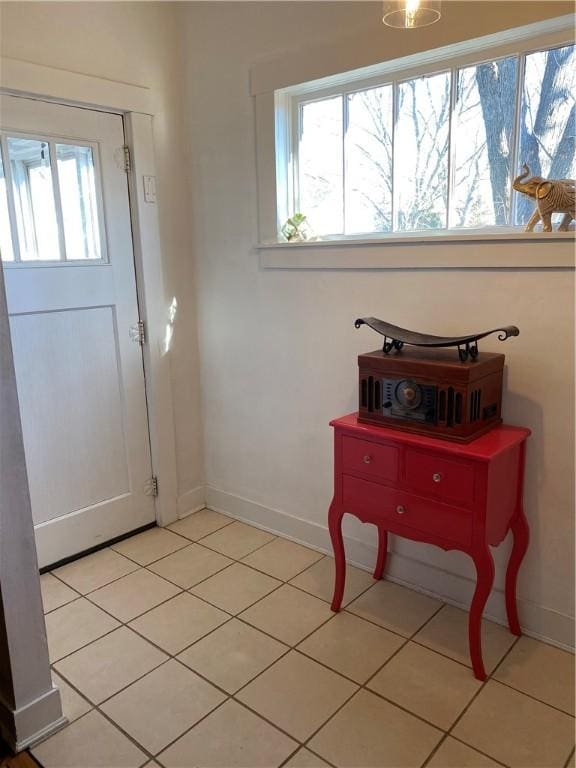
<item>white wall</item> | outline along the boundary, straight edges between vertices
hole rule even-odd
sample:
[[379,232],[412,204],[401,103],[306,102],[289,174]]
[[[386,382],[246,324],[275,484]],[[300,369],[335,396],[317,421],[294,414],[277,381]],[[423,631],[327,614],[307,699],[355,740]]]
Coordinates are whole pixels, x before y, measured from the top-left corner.
[[185,506],[187,492],[203,484],[202,432],[199,401],[198,352],[195,325],[195,296],[192,257],[189,246],[189,190],[184,170],[188,139],[183,128],[182,92],[183,50],[181,43],[179,3],[104,2],[22,3],[0,3],[0,55],[40,64],[148,87],[158,96],[159,108],[154,120],[154,134],[158,180],[158,200],[163,254],[166,266],[167,292],[178,299],[178,312],[171,351],[171,361],[177,449],[178,490]]
[[[155,121],[160,216],[169,290],[178,298],[179,312],[171,358],[177,439],[179,488],[182,495],[203,482],[201,420],[209,500],[217,505],[318,545],[327,543],[324,530],[331,489],[332,455],[329,419],[356,408],[356,354],[377,345],[371,333],[352,329],[358,315],[377,315],[403,325],[444,333],[516,322],[522,333],[503,347],[490,340],[482,348],[507,352],[509,371],[504,408],[506,420],[533,428],[528,460],[527,505],[533,540],[520,580],[521,615],[527,628],[566,645],[573,642],[573,353],[573,275],[566,271],[280,271],[259,269],[254,243],[258,241],[253,102],[249,94],[249,69],[254,62],[314,44],[324,53],[360,67],[366,52],[382,49],[382,59],[409,51],[406,43],[434,47],[451,39],[571,11],[571,3],[497,3],[453,3],[445,3],[444,22],[412,39],[385,32],[379,21],[380,3],[312,2],[88,3],[1,3],[0,54],[33,62],[148,86],[161,94],[161,109]],[[469,600],[471,570],[464,557],[402,541],[391,564],[393,575],[462,602]],[[367,564],[372,554],[372,531],[350,526],[352,557]],[[195,310],[200,338],[202,421],[200,415]],[[500,594],[488,606],[495,617],[504,615]]]
[[[382,59],[403,52],[401,33],[385,36],[379,23],[379,3],[191,3],[186,6],[187,96],[192,156],[192,251],[196,258],[206,466],[209,503],[317,545],[327,544],[324,530],[331,493],[332,452],[329,419],[356,409],[356,354],[378,346],[377,338],[367,330],[355,331],[352,323],[357,316],[375,315],[404,326],[445,334],[515,323],[522,334],[503,346],[493,339],[482,343],[483,350],[506,352],[509,368],[504,405],[505,420],[533,429],[528,456],[527,509],[533,539],[520,577],[521,617],[528,630],[569,646],[573,643],[573,400],[573,274],[568,271],[289,271],[259,269],[257,251],[257,212],[253,102],[249,95],[249,67],[255,62],[316,41],[349,61],[355,58],[349,46],[375,48],[382,33]],[[395,576],[464,603],[470,599],[472,570],[465,556],[399,541],[391,568]],[[492,29],[571,11],[569,4],[501,3]],[[447,2],[446,16],[453,15],[455,34],[490,30],[488,4],[465,3],[465,10]],[[373,529],[351,526],[353,557],[367,564],[372,556]],[[451,37],[439,24],[420,37],[431,47]],[[500,620],[504,615],[500,592],[489,602],[489,612]],[[502,587],[504,546],[498,554],[497,584]]]

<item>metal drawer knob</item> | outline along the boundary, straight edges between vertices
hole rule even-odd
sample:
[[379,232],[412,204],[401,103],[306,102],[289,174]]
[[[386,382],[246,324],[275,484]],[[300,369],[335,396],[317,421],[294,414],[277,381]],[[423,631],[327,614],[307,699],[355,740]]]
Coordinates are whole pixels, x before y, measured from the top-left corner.
[[368,455],[365,455],[363,458],[363,462],[366,464],[370,464],[372,461],[372,456]]
[[404,514],[406,511],[405,507],[402,505],[398,505],[396,508],[396,512],[399,514]]
[[439,483],[441,481],[442,477],[441,473],[434,473],[432,477],[432,478],[435,483]]

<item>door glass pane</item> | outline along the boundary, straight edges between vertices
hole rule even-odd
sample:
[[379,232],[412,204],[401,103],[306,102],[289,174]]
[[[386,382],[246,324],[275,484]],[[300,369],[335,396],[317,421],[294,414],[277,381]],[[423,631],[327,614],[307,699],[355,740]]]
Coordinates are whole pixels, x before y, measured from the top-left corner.
[[101,259],[99,227],[93,155],[91,147],[62,144],[56,144],[56,151],[60,192],[67,259]]
[[55,206],[53,183],[50,162],[50,149],[47,142],[29,139],[9,137],[7,141],[12,174],[15,207],[21,261],[40,260],[60,260],[60,255],[58,229]]
[[[553,178],[576,178],[576,46],[570,46],[532,53],[526,57],[525,75],[522,97],[519,154],[519,165],[528,164],[531,175]],[[515,219],[517,224],[526,224],[534,209],[534,202],[526,196],[516,193]]]
[[308,217],[311,227],[317,235],[343,233],[343,195],[342,98],[338,97],[302,105],[301,114],[301,132],[299,148],[299,186],[300,212]]
[[397,230],[404,231],[446,228],[447,209],[450,90],[451,77],[449,71],[432,76],[418,78],[399,84],[398,89],[398,117],[395,135],[394,168],[398,215]]
[[348,96],[348,125],[346,133],[346,188],[345,193],[346,233],[388,232],[392,227],[392,137],[393,115],[392,85],[356,92]]
[[517,58],[511,57],[458,70],[456,105],[452,131],[454,168],[453,173],[454,184],[451,195],[450,227],[476,227],[510,224],[510,195],[517,68]]
[[0,256],[3,261],[13,261],[14,257],[8,208],[6,181],[5,177],[1,150],[0,153]]

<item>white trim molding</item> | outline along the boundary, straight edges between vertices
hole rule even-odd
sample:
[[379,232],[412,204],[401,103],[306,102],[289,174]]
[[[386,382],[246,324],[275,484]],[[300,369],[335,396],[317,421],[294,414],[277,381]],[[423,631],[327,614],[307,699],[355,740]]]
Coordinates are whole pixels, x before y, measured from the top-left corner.
[[[207,485],[206,490],[206,507],[332,556],[329,534],[327,527],[260,504],[234,494]],[[468,610],[474,590],[474,582],[470,579],[396,552],[390,552],[386,575],[387,579],[441,600],[454,606]],[[574,653],[575,620],[573,616],[566,615],[518,597],[519,614],[522,622],[522,629],[525,634]],[[369,572],[373,570],[378,548],[358,539],[344,534],[347,562]],[[504,592],[496,587],[492,590],[485,612],[485,617],[507,627]]]
[[15,95],[26,95],[42,97],[48,100],[69,104],[78,104],[95,109],[102,109],[119,113],[136,112],[154,115],[154,100],[149,88],[110,80],[89,75],[65,70],[7,57],[0,57],[0,90]]
[[201,485],[184,493],[178,497],[177,507],[179,520],[180,519],[185,517],[206,507],[206,489],[204,485]]
[[153,471],[158,480],[158,495],[156,501],[157,522],[161,525],[167,525],[177,519],[177,491],[176,448],[169,349],[167,339],[171,327],[170,312],[170,299],[165,291],[159,224],[156,204],[145,201],[143,180],[146,176],[155,178],[155,169],[152,124],[150,116],[132,112],[124,116],[126,139],[132,154],[132,167],[129,176],[130,203],[139,309],[147,331],[147,338],[143,348],[148,414]]
[[[320,269],[505,268],[573,268],[575,263],[574,232],[524,232],[521,227],[488,227],[480,229],[441,229],[432,231],[380,233],[353,236],[335,235],[303,243],[281,243],[280,229],[287,218],[300,208],[298,190],[298,150],[301,108],[307,101],[342,96],[342,121],[346,125],[346,94],[384,84],[396,84],[408,78],[423,76],[447,68],[451,70],[483,61],[514,55],[522,57],[533,51],[575,43],[575,14],[568,14],[498,31],[468,40],[449,40],[450,35],[444,30],[446,44],[427,50],[411,45],[416,38],[410,36],[409,55],[394,55],[398,45],[390,47],[386,60],[346,71],[332,71],[318,78],[318,51],[310,52],[308,73],[305,68],[306,56],[302,51],[282,55],[279,60],[256,65],[251,71],[255,108],[259,226],[259,242],[256,246],[261,268],[298,269]],[[345,69],[350,46],[347,38],[334,44],[334,52],[342,54],[341,70]],[[287,62],[294,64],[297,75],[288,76]],[[517,164],[517,150],[515,141],[511,163]],[[516,126],[519,120],[520,98],[516,102]]]
[[[68,718],[62,715],[60,691],[56,685],[31,702],[15,710],[7,706],[5,702],[0,699],[0,731],[4,739],[16,753],[34,746],[62,728],[68,723]],[[38,726],[41,722],[48,725]],[[18,735],[14,739],[14,734]]]
[[484,269],[552,268],[574,269],[576,261],[575,232],[466,233],[456,235],[444,232],[438,232],[423,239],[420,233],[404,237],[399,236],[388,239],[370,238],[361,241],[352,239],[308,241],[300,243],[264,243],[257,246],[261,268],[292,269]]
[[8,744],[16,750],[61,727],[65,722],[62,712],[60,693],[52,683],[29,490],[4,282],[4,274],[0,265],[0,489],[0,668],[0,733]]

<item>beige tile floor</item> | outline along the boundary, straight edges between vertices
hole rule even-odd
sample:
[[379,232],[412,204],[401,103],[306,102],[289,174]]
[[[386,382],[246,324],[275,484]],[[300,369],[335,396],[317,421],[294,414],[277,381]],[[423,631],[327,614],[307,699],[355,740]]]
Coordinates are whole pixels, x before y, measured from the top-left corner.
[[491,676],[484,685],[473,678],[467,653],[466,613],[390,582],[374,582],[369,574],[350,567],[343,611],[336,616],[329,609],[334,565],[329,557],[205,509],[164,529],[152,529],[41,577],[54,682],[60,687],[68,726],[32,750],[44,768],[135,768],[146,765],[167,768],[252,768],[338,766],[360,768],[475,768],[504,765],[513,768],[563,768],[574,765],[574,656],[529,638],[513,638],[504,627],[486,621],[483,630],[486,664]]

